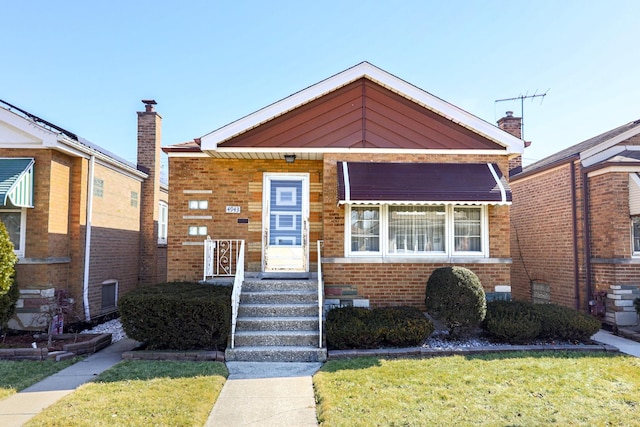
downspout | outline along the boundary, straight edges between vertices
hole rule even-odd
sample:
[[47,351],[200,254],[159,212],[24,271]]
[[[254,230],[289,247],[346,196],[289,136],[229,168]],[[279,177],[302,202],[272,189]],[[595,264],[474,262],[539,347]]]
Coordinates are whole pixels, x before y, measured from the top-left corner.
[[573,242],[574,272],[574,288],[575,308],[578,312],[580,309],[580,291],[579,280],[578,239],[577,235],[578,231],[577,216],[576,183],[575,168],[575,164],[572,160],[570,163],[571,192],[572,204]]
[[83,294],[84,312],[86,321],[91,321],[89,302],[89,283],[91,238],[92,216],[93,190],[94,171],[95,161],[95,155],[92,154],[90,158],[88,178],[88,188],[86,214],[85,250],[84,261]]
[[587,172],[583,169],[581,173],[582,179],[583,201],[583,238],[585,262],[585,285],[589,304],[588,307],[591,307],[591,302],[593,299],[591,272],[591,248],[589,226],[589,193],[588,186],[589,188]]

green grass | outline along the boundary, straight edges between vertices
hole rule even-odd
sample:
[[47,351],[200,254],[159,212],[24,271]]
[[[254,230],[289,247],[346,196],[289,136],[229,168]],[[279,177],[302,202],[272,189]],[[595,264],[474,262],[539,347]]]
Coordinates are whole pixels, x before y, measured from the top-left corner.
[[27,426],[192,426],[203,426],[228,375],[225,365],[218,362],[137,361],[125,361],[104,372],[93,382],[85,384],[69,395],[44,411],[30,421]]
[[51,361],[34,361],[24,360],[18,361],[4,360],[0,361],[0,399],[3,399],[63,369],[80,360],[80,358],[71,359],[59,362]]
[[470,357],[457,356],[415,360],[389,360],[369,358],[327,362],[314,377],[318,416],[322,426],[530,426],[561,425],[565,426],[640,425],[640,359],[627,356],[604,354],[567,352],[563,353],[509,353]]

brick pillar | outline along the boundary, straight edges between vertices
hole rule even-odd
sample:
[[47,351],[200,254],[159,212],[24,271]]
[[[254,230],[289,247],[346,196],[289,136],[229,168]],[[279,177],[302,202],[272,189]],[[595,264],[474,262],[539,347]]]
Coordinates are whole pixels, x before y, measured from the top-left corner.
[[148,174],[148,178],[144,180],[141,187],[140,204],[140,261],[139,284],[144,285],[157,284],[158,221],[159,213],[160,179],[161,165],[160,157],[161,153],[160,147],[161,143],[161,117],[155,110],[155,100],[143,100],[145,107],[145,112],[138,112],[138,142],[137,165],[138,169]]
[[[505,117],[500,118],[497,123],[499,128],[503,130],[520,139],[522,138],[522,117],[514,117],[512,111],[507,111]],[[522,167],[522,156],[518,156],[509,160],[509,171],[516,170],[516,172],[521,171]],[[526,143],[525,146],[529,146]]]

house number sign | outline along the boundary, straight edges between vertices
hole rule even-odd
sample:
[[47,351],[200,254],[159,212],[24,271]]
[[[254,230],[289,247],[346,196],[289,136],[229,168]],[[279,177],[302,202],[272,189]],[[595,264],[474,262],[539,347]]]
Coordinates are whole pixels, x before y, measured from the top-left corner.
[[233,213],[238,214],[242,211],[241,210],[240,206],[226,206],[226,213]]

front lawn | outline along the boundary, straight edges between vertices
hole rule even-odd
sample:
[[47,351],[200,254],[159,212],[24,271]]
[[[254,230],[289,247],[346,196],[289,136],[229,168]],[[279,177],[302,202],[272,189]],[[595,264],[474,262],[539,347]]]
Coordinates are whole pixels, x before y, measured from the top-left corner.
[[640,359],[616,354],[568,352],[550,353],[513,353],[478,356],[456,356],[414,360],[408,359],[388,360],[373,358],[328,361],[314,377],[318,417],[323,426],[523,426],[566,425],[588,426],[599,425],[640,425]]
[[76,391],[45,410],[25,425],[31,426],[203,426],[229,374],[223,363],[215,362],[139,361],[124,361],[103,373],[95,380],[80,387]]
[[45,361],[37,361],[23,360],[19,361],[7,360],[0,361],[0,400],[14,394],[19,391],[32,385],[61,370],[80,360],[80,357],[67,360],[58,362],[49,360]]

